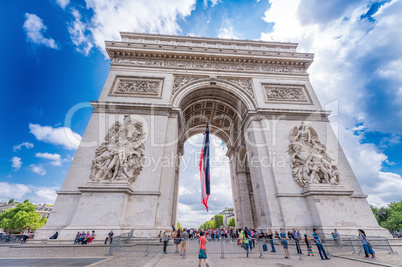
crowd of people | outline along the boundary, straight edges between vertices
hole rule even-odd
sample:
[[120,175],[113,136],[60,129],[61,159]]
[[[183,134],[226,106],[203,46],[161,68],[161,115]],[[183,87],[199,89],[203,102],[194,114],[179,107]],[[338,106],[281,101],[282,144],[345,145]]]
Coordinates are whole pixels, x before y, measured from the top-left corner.
[[87,244],[91,244],[93,240],[96,236],[94,229],[91,234],[88,230],[85,234],[85,231],[81,232],[83,233],[77,232],[77,233],[74,240],[74,244],[83,244],[81,245]]
[[[302,235],[299,230],[294,229],[287,232],[282,228],[274,233],[270,228],[266,231],[260,230],[259,232],[254,229],[249,229],[246,227],[237,229],[233,228],[205,229],[174,229],[172,230],[168,229],[162,233],[161,230],[158,236],[163,244],[163,252],[167,254],[166,250],[169,240],[172,239],[175,245],[177,254],[182,255],[186,252],[187,241],[193,239],[198,239],[199,248],[198,251],[198,256],[200,260],[205,259],[207,265],[206,243],[210,241],[214,241],[223,239],[235,241],[236,239],[238,245],[245,249],[247,258],[256,246],[257,241],[265,241],[262,247],[264,251],[268,250],[267,244],[269,243],[271,253],[278,253],[278,243],[273,240],[279,240],[279,244],[283,249],[286,259],[290,259],[289,245],[288,241],[293,240],[293,244],[296,250],[295,254],[304,255],[301,246],[302,242],[306,246],[307,256],[314,256],[313,249],[313,241],[316,246],[318,252],[322,260],[330,260],[327,253],[324,248],[320,237],[316,229],[313,229],[313,233],[310,237],[306,234]],[[366,256],[375,259],[375,254],[363,230],[359,229],[358,236],[362,243]],[[342,246],[342,240],[339,233],[336,229],[331,234],[336,246]]]

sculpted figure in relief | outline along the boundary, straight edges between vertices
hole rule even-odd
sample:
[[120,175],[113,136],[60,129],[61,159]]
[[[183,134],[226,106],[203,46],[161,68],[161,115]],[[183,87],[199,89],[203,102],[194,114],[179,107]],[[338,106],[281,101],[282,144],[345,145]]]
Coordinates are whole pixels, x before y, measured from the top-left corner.
[[294,127],[291,132],[290,137],[291,143],[290,143],[288,152],[291,157],[291,163],[293,178],[294,176],[296,182],[301,186],[308,184],[318,184],[322,183],[338,185],[340,173],[336,166],[331,163],[335,160],[329,156],[326,146],[319,141],[318,136],[314,129],[311,126],[306,126],[303,122],[299,127]]
[[145,148],[144,143],[145,134],[143,130],[143,125],[140,121],[132,125],[130,115],[124,115],[124,124],[117,122],[111,127],[102,144],[95,150],[95,158],[92,163],[90,177],[91,181],[126,181],[130,183],[136,180],[142,169],[144,153]]

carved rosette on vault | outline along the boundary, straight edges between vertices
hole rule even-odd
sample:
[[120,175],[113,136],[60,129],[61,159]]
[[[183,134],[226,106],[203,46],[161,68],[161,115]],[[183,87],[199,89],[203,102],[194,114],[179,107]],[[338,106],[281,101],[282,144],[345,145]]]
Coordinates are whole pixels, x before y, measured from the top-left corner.
[[306,126],[303,122],[299,127],[295,126],[290,133],[290,143],[288,152],[291,157],[291,164],[293,176],[296,181],[300,186],[304,186],[308,184],[326,184],[339,185],[339,172],[337,166],[331,163],[335,160],[327,153],[327,149],[325,145],[321,143],[315,130],[310,126]]
[[132,124],[131,119],[129,115],[124,115],[124,123],[116,122],[111,126],[104,140],[95,152],[95,158],[92,162],[90,175],[89,179],[94,182],[112,182],[119,183],[126,182],[130,184],[135,181],[142,170],[143,166],[145,145],[144,144],[145,134],[143,130],[143,123],[139,122]]

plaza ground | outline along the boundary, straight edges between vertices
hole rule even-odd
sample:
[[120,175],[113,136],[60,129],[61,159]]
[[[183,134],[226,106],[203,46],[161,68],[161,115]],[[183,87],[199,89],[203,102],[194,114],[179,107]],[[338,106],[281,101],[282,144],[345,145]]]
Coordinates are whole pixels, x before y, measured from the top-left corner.
[[[109,247],[102,245],[78,245],[74,246],[70,245],[44,245],[16,244],[12,245],[0,245],[0,266],[94,266],[98,267],[115,266],[144,266],[149,267],[153,266],[158,267],[183,266],[198,266],[197,254],[190,254],[184,259],[176,254],[172,254],[152,253],[147,256],[140,252],[128,253],[119,252],[113,253],[113,256],[105,256],[109,251]],[[315,257],[303,256],[303,260],[299,260],[297,256],[293,256],[289,259],[284,259],[282,255],[269,255],[262,259],[258,258],[258,253],[251,254],[248,259],[245,254],[225,254],[225,258],[221,260],[220,255],[214,254],[208,255],[210,266],[278,266],[282,267],[299,266],[386,266],[402,266],[402,246],[398,244],[392,247],[400,255],[390,254],[384,251],[377,251],[377,260],[365,260],[363,255],[353,255],[349,253],[338,254],[329,261],[322,261],[317,252]],[[204,262],[202,266],[206,266]]]

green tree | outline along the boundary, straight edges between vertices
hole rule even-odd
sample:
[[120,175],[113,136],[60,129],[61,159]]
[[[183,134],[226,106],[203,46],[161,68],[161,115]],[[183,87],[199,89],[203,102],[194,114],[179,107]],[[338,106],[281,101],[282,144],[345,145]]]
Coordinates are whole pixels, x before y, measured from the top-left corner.
[[29,203],[29,199],[25,199],[23,203]]
[[10,204],[14,203],[14,199],[10,199],[8,203],[9,204]]
[[387,228],[390,232],[397,231],[401,231],[402,229],[402,201],[398,201],[400,202],[393,202],[386,207],[377,207],[371,206],[371,208],[380,226]]
[[231,227],[235,227],[235,218],[231,218],[229,221],[228,226]]
[[219,228],[224,225],[223,220],[223,216],[221,215],[215,215],[214,217],[213,224],[213,228]]
[[0,214],[0,228],[3,228],[5,230],[15,230],[20,231],[26,229],[30,229],[35,230],[45,225],[47,218],[45,217],[42,218],[39,214],[36,213],[35,206],[32,204],[27,202],[25,203],[20,203],[14,208],[9,209]]

